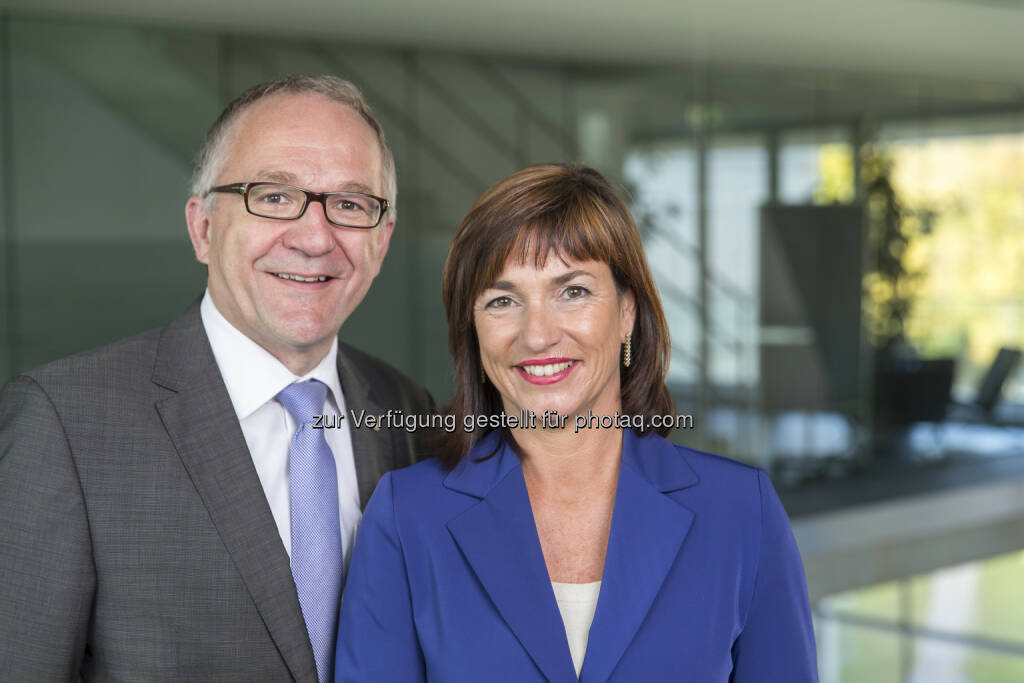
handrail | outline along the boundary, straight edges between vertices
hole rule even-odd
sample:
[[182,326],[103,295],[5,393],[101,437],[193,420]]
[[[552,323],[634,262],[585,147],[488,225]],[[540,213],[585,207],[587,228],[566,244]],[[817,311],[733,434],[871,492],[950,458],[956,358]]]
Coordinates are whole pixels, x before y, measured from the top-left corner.
[[[743,291],[734,283],[729,281],[725,275],[718,272],[711,272],[710,267],[708,282],[713,285],[732,298],[750,306],[755,298]],[[651,226],[648,234],[653,234],[664,238],[670,247],[679,251],[686,256],[699,255],[699,249],[694,245],[674,240],[672,235],[659,226]],[[684,248],[688,253],[682,252]]]
[[486,79],[497,86],[495,90],[516,104],[523,113],[539,127],[545,130],[548,135],[561,143],[564,149],[574,158],[578,156],[578,142],[575,136],[560,123],[551,118],[535,107],[529,96],[524,93],[509,79],[502,74],[489,59],[473,59],[472,64]]
[[938,640],[978,649],[1001,653],[1024,658],[1024,642],[1016,642],[976,635],[955,633],[946,630],[915,626],[905,623],[894,622],[880,618],[857,615],[846,612],[817,607],[815,611],[816,616],[821,619],[864,628],[898,633],[902,635]]
[[[373,102],[376,109],[396,121],[421,147],[427,151],[475,196],[483,192],[487,184],[476,176],[474,172],[457,159],[431,137],[417,122],[407,115],[397,106],[391,103],[383,94],[367,81],[360,81],[360,86]],[[348,75],[357,73],[349,65],[331,53],[328,47],[320,43],[316,43],[307,49],[331,68]]]
[[449,89],[440,79],[436,78],[425,69],[420,68],[417,75],[430,89],[438,95],[438,99],[495,148],[510,160],[517,163],[521,162],[519,147],[504,137],[502,133],[468,107],[463,104],[458,94]]

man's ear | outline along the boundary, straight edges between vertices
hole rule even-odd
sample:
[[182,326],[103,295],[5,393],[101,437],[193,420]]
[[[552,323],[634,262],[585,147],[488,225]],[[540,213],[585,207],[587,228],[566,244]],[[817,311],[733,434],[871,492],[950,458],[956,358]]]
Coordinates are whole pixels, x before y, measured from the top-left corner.
[[209,236],[211,217],[207,210],[205,201],[197,196],[191,196],[187,202],[185,212],[189,236],[193,246],[197,260],[204,264],[208,264],[208,258],[210,247],[210,240]]
[[393,218],[379,226],[377,238],[378,252],[378,268],[381,265],[388,250],[395,225],[395,221]]

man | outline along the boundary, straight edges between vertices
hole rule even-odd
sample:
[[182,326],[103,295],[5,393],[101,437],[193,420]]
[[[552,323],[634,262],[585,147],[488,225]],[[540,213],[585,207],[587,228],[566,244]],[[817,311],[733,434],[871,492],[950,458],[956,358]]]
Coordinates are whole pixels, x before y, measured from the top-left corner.
[[343,569],[362,509],[381,474],[421,456],[415,433],[355,428],[351,413],[432,412],[433,404],[426,392],[386,364],[336,341],[341,324],[363,299],[384,258],[394,226],[395,169],[380,126],[354,86],[334,77],[291,77],[251,88],[230,105],[212,127],[201,150],[185,215],[197,258],[208,266],[208,289],[202,300],[165,328],[47,365],[10,381],[0,397],[0,676],[2,681],[330,681]]

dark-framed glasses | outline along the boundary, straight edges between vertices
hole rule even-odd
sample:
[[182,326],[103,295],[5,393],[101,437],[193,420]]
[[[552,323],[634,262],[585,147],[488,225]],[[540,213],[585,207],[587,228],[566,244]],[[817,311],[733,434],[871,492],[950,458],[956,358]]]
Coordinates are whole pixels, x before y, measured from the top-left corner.
[[326,219],[334,225],[353,228],[372,229],[378,225],[389,204],[386,199],[369,194],[354,192],[332,192],[318,193],[285,184],[269,182],[251,182],[225,185],[212,188],[206,193],[233,193],[242,195],[247,211],[256,216],[280,220],[294,220],[302,217],[311,201],[323,203]]

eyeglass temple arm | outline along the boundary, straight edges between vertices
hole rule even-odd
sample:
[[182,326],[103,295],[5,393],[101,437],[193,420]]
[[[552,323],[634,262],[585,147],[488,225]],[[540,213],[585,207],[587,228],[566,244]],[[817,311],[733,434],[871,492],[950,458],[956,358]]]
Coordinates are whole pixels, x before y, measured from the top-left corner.
[[230,193],[235,193],[244,195],[250,183],[236,183],[222,186],[217,186],[212,188],[206,192],[205,196],[215,192]]

